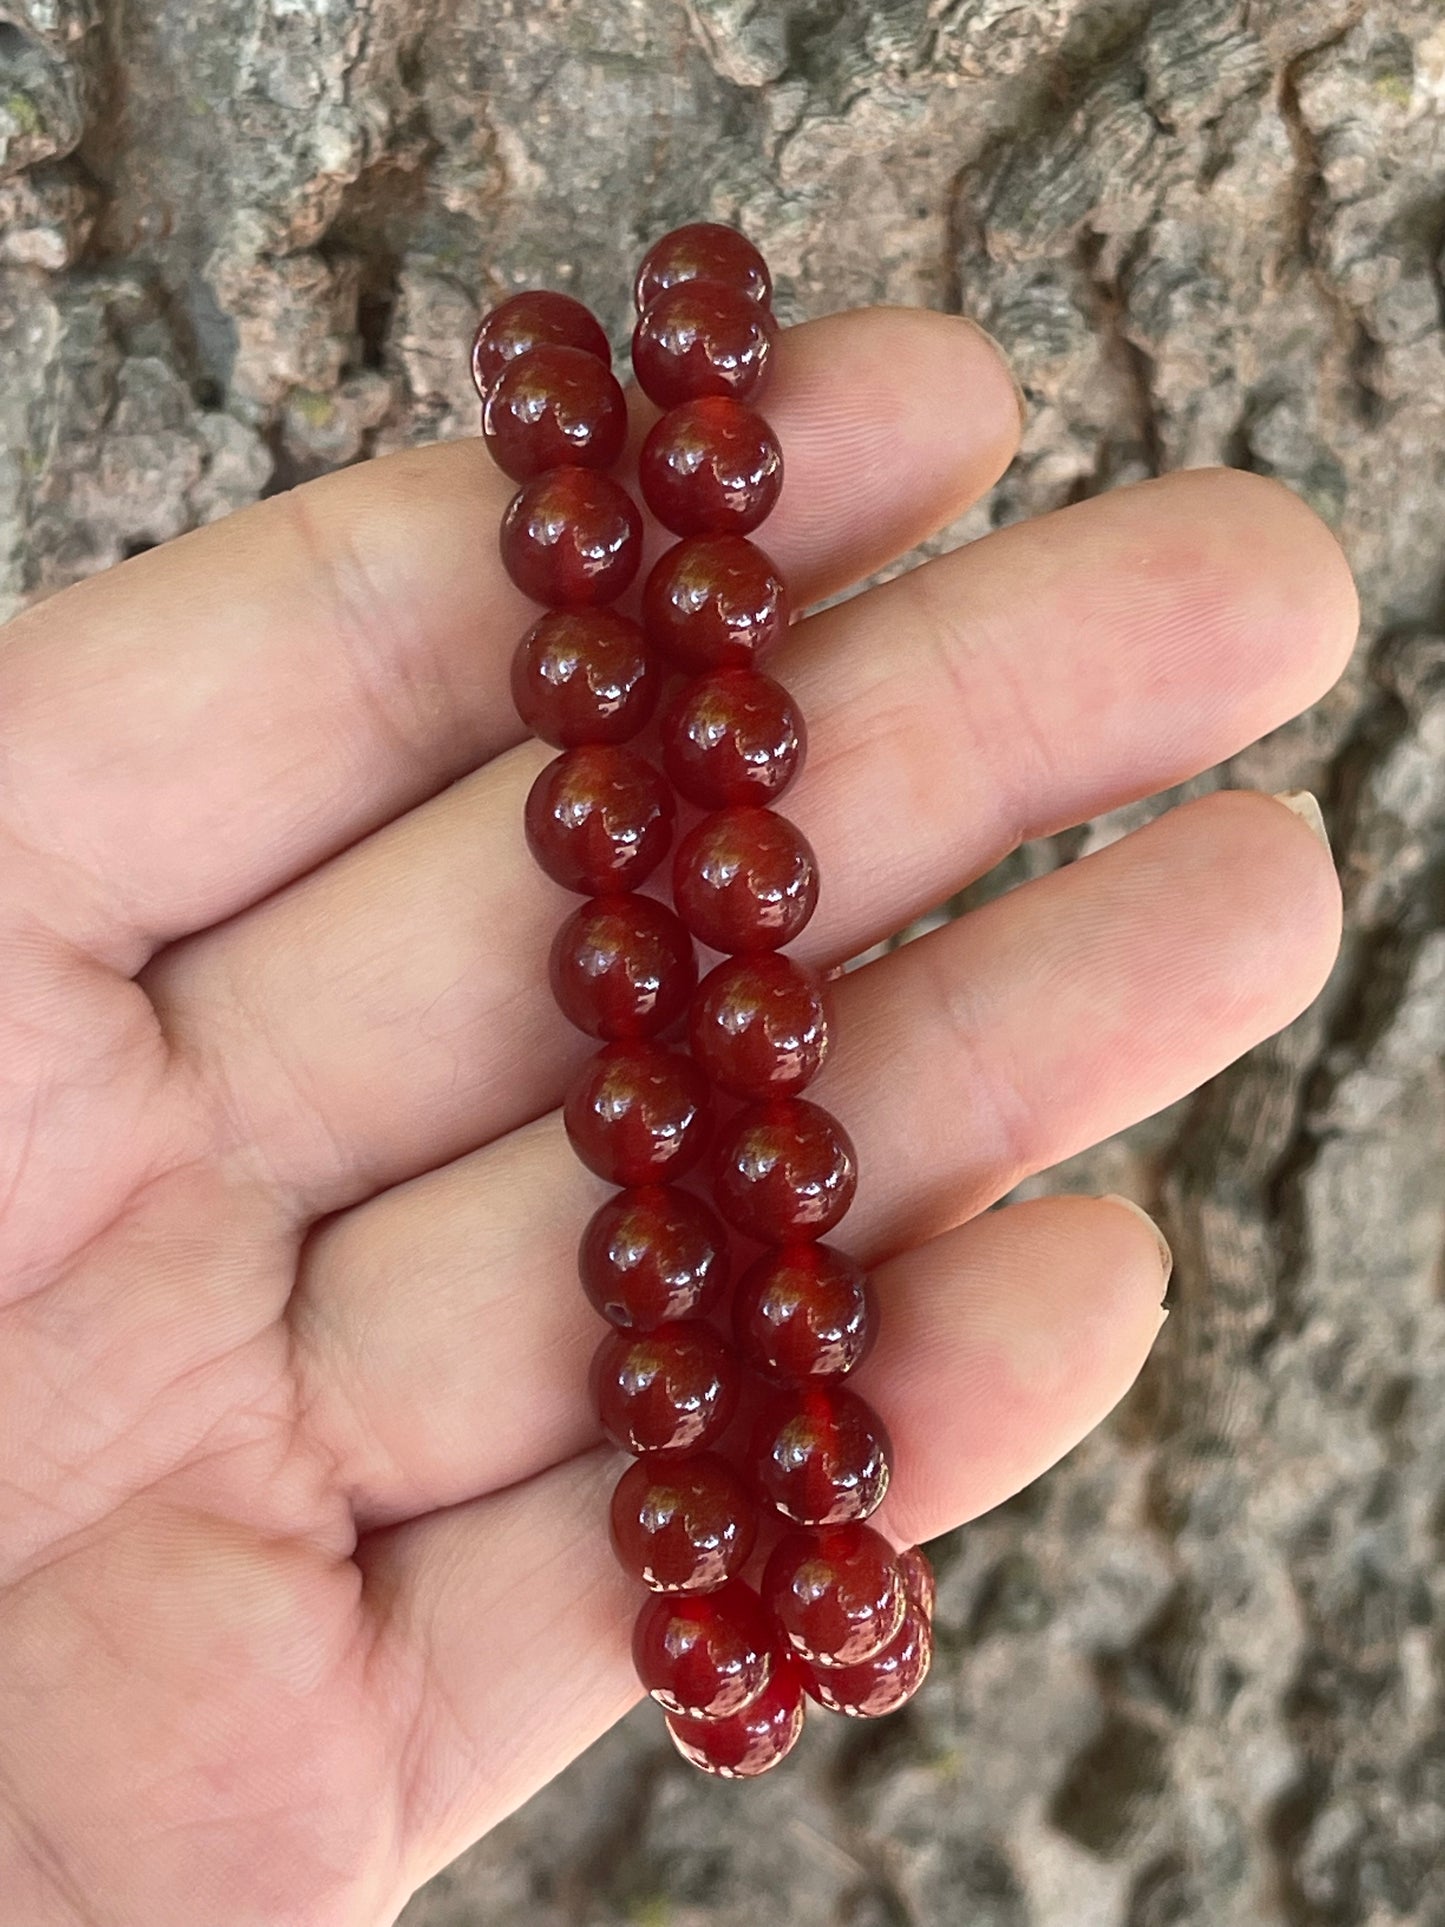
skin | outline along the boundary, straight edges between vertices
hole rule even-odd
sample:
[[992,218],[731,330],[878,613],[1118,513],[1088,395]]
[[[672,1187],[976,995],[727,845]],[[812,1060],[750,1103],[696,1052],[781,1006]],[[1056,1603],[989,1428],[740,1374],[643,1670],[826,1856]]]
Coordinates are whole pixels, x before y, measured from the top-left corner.
[[[571,1275],[575,1229],[604,1190],[570,1159],[555,1107],[586,1047],[549,1008],[542,958],[570,900],[533,870],[518,832],[525,789],[550,752],[521,738],[505,689],[509,652],[531,613],[493,559],[507,485],[475,441],[394,456],[285,495],[59,595],[11,624],[0,650],[0,1880],[11,1920],[113,1927],[370,1927],[607,1728],[635,1699],[626,1646],[638,1595],[613,1567],[602,1524],[617,1459],[599,1446],[583,1391],[597,1325]],[[1334,866],[1305,820],[1264,795],[1216,793],[856,973],[838,987],[838,1046],[815,1092],[856,1134],[865,1179],[846,1242],[876,1269],[884,1334],[858,1378],[894,1430],[898,1475],[880,1522],[900,1545],[938,1534],[1002,1501],[1070,1449],[1127,1391],[1158,1332],[1168,1264],[1149,1221],[1118,1201],[1060,1197],[978,1215],[1020,1180],[1175,1100],[1298,1014],[1326,979],[1340,930]],[[800,951],[833,965],[957,890],[1017,845],[1206,770],[1318,699],[1346,663],[1358,622],[1350,575],[1327,529],[1274,483],[1219,471],[1173,476],[1010,529],[802,623],[776,662],[811,721],[812,759],[786,806],[818,849],[825,894]],[[814,322],[785,336],[770,402],[790,479],[766,540],[807,604],[835,595],[952,520],[1003,472],[1019,434],[1014,387],[993,346],[959,320],[887,310]]]

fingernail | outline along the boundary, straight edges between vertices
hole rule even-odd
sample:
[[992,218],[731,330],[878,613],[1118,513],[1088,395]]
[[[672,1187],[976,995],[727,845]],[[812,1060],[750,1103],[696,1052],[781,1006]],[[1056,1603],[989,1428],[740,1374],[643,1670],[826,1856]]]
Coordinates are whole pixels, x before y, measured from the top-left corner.
[[1014,370],[1011,358],[1001,342],[971,316],[959,316],[961,320],[986,342],[998,357],[1008,376],[1014,391],[1019,417],[1020,433],[1027,425],[1029,414],[1029,405],[1024,391]]
[[1314,794],[1307,790],[1298,790],[1274,794],[1274,798],[1298,817],[1317,837],[1327,850],[1331,848],[1327,829],[1320,804]]
[[1120,1194],[1104,1194],[1103,1201],[1111,1202],[1131,1212],[1151,1233],[1157,1245],[1161,1271],[1161,1293],[1166,1290],[1171,1279],[1174,1261],[1172,1251],[1162,1231],[1154,1219],[1132,1200]]

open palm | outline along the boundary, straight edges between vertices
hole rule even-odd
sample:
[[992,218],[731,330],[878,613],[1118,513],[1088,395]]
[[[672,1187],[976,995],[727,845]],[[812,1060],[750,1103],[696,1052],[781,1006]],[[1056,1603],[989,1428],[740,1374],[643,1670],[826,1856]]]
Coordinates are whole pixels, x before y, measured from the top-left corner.
[[[550,1008],[543,958],[568,900],[532,868],[520,836],[522,797],[548,751],[519,737],[506,666],[529,611],[494,559],[505,486],[476,442],[399,455],[298,490],[72,590],[13,623],[0,646],[0,1871],[7,1921],[369,1927],[619,1717],[635,1697],[626,1648],[634,1594],[611,1564],[603,1523],[614,1458],[599,1447],[583,1386],[598,1328],[574,1281],[574,1236],[602,1188],[572,1160],[554,1107],[585,1046]],[[885,1333],[860,1378],[896,1435],[898,1475],[881,1523],[902,1543],[929,1537],[1002,1500],[1075,1443],[1127,1389],[1158,1330],[1165,1267],[1148,1223],[1116,1202],[1058,1198],[977,1215],[1022,1177],[1169,1103],[1296,1014],[1320,987],[1337,945],[1338,896],[1328,855],[1298,816],[1263,796],[1217,793],[848,976],[838,987],[838,1048],[818,1091],[856,1137],[865,1179],[844,1240],[877,1269]],[[813,757],[789,807],[818,851],[825,894],[800,952],[835,965],[950,895],[1017,844],[1173,784],[1238,750],[1321,694],[1354,640],[1354,592],[1329,533],[1281,488],[1246,476],[1199,472],[1114,495],[996,535],[795,627],[777,665],[810,719]],[[954,518],[999,476],[1018,433],[1012,384],[987,341],[958,320],[885,310],[811,324],[784,337],[771,404],[789,479],[767,540],[804,602],[834,596]]]

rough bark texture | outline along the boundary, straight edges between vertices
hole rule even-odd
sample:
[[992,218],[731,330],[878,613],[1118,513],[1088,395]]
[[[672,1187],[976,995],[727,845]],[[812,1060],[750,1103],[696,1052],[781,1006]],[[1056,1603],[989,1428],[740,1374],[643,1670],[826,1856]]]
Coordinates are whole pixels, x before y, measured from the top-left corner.
[[[656,1720],[632,1720],[414,1903],[409,1927],[846,1925],[850,1927],[1305,1927],[1445,1923],[1445,1736],[1442,1732],[1445,1314],[1442,1309],[1445,763],[1445,23],[1430,0],[420,0],[0,0],[0,593],[12,605],[323,468],[475,423],[461,347],[482,300],[535,279],[573,287],[623,331],[622,261],[679,217],[741,217],[773,259],[787,316],[876,300],[966,308],[1009,344],[1033,404],[1024,455],[991,504],[952,539],[1172,466],[1225,461],[1283,476],[1341,529],[1363,580],[1368,626],[1352,674],[1317,711],[1203,783],[1312,784],[1325,796],[1350,895],[1350,935],[1336,979],[1315,1011],[1200,1097],[1044,1181],[1128,1190],[1162,1214],[1179,1255],[1173,1321],[1144,1383],[1112,1425],[1022,1498],[943,1545],[938,1679],[910,1713],[874,1732],[819,1719],[791,1768],[757,1790],[701,1784],[665,1752]],[[1145,818],[1145,807],[1020,854],[985,890],[1056,864]]]

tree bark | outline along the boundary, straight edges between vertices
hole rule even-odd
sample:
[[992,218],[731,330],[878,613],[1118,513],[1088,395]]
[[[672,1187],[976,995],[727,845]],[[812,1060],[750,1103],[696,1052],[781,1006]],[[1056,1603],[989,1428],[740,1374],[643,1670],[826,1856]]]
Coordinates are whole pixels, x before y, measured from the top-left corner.
[[[1314,786],[1324,797],[1349,897],[1343,961],[1319,1006],[1192,1101],[1029,1185],[1123,1189],[1160,1214],[1179,1255],[1167,1338],[1135,1395],[1105,1430],[1017,1501],[942,1545],[937,1680],[909,1713],[874,1731],[825,1722],[760,1801],[688,1779],[651,1719],[630,1721],[414,1902],[409,1927],[577,1927],[629,1922],[664,1927],[956,1927],[1362,1927],[1445,1922],[1444,1586],[1445,1314],[1442,1303],[1445,986],[1445,23],[1430,0],[437,0],[0,0],[0,600],[9,608],[270,491],[373,452],[475,428],[463,347],[480,305],[538,280],[578,291],[624,340],[625,261],[680,218],[740,219],[773,261],[784,319],[877,300],[966,310],[1005,341],[1031,401],[1024,452],[1001,488],[948,541],[1167,469],[1223,461],[1281,477],[1340,529],[1364,587],[1366,631],[1350,674],[1315,711],[1196,785]],[[1155,801],[1021,853],[979,892],[1065,862],[1156,812]]]

